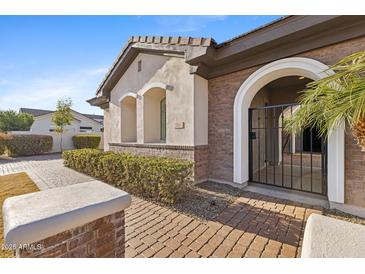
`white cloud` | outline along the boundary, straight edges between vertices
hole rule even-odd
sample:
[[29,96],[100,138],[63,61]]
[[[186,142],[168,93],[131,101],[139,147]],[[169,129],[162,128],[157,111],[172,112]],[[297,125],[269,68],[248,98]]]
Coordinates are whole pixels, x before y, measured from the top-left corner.
[[0,110],[11,109],[17,110],[21,107],[48,109],[54,109],[57,100],[63,97],[71,97],[73,101],[73,108],[78,111],[89,113],[101,113],[101,110],[95,107],[90,107],[86,100],[94,96],[97,87],[105,71],[100,68],[84,70],[82,70],[75,72],[70,72],[64,75],[52,76],[40,78],[26,79],[19,83],[5,89],[0,90]]

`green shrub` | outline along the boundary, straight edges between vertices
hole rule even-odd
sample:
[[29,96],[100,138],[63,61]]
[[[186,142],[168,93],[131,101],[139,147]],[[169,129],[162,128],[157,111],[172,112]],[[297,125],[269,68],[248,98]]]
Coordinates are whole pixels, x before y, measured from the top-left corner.
[[189,161],[158,157],[151,157],[133,156],[129,154],[122,153],[104,152],[93,149],[76,150],[63,152],[64,165],[100,179],[135,195],[151,199],[168,204],[174,203],[186,190],[189,182],[193,164]]
[[2,155],[5,153],[6,143],[7,138],[8,140],[8,135],[4,133],[0,133],[0,155]]
[[64,160],[64,165],[71,168],[94,177],[101,178],[102,176],[102,166],[100,165],[100,161],[104,154],[107,154],[99,150],[95,149],[81,149],[79,150],[73,150],[65,151],[61,154]]
[[6,153],[10,156],[23,156],[43,154],[52,150],[53,140],[52,136],[44,135],[15,135],[9,134],[5,143],[5,149]]
[[93,148],[95,149],[98,148],[101,140],[101,136],[95,135],[76,135],[72,137],[72,138],[74,146],[76,149]]

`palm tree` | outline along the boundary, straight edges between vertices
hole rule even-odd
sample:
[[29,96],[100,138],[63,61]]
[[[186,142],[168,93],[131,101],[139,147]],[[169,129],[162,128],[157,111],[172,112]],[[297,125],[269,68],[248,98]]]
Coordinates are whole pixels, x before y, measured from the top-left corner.
[[285,130],[292,133],[297,133],[308,127],[317,128],[321,137],[327,137],[332,131],[344,121],[349,126],[355,139],[364,152],[365,150],[365,50],[348,56],[329,68],[336,73],[334,73],[322,79],[309,83],[299,99],[301,107],[289,118],[285,121]]

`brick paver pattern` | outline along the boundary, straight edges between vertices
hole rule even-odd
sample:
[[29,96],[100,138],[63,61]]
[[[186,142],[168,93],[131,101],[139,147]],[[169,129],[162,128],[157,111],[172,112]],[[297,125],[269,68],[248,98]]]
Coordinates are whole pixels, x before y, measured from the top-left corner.
[[[245,192],[214,219],[206,221],[179,213],[172,209],[133,196],[132,204],[126,211],[126,257],[192,257],[292,257],[299,257],[305,222],[311,213],[321,213],[321,208],[316,209],[299,204],[249,192]],[[8,161],[0,160],[0,175],[24,171],[28,173],[40,188],[44,189],[89,181],[93,179],[63,166],[59,155],[49,156],[26,157]]]
[[77,183],[87,182],[95,179],[63,166],[63,161],[60,154],[47,154],[49,155],[44,155],[24,157],[20,157],[9,160],[0,159],[0,176],[13,173],[26,172],[37,185],[40,190],[64,186]]
[[305,222],[311,213],[317,213],[321,214],[321,210],[253,193],[246,192],[213,220],[203,221],[177,212],[171,209],[134,197],[131,207],[126,210],[126,257],[195,257],[215,257],[219,258],[226,257],[238,258],[243,257],[299,257],[301,244]]

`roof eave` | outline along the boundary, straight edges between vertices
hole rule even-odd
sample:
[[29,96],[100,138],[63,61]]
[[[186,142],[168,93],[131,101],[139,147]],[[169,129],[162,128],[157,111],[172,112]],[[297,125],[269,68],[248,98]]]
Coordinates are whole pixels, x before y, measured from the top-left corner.
[[206,55],[202,56],[198,59],[186,60],[192,66],[204,66],[204,69],[197,69],[196,73],[205,78],[209,79],[237,71],[267,63],[275,60],[307,51],[337,43],[365,35],[365,16],[290,16],[278,21],[274,23],[231,41],[222,43],[216,47],[210,49]]
[[101,96],[97,97],[94,97],[86,101],[92,106],[96,106],[99,107],[103,109],[108,108],[109,103],[109,99],[105,96]]

